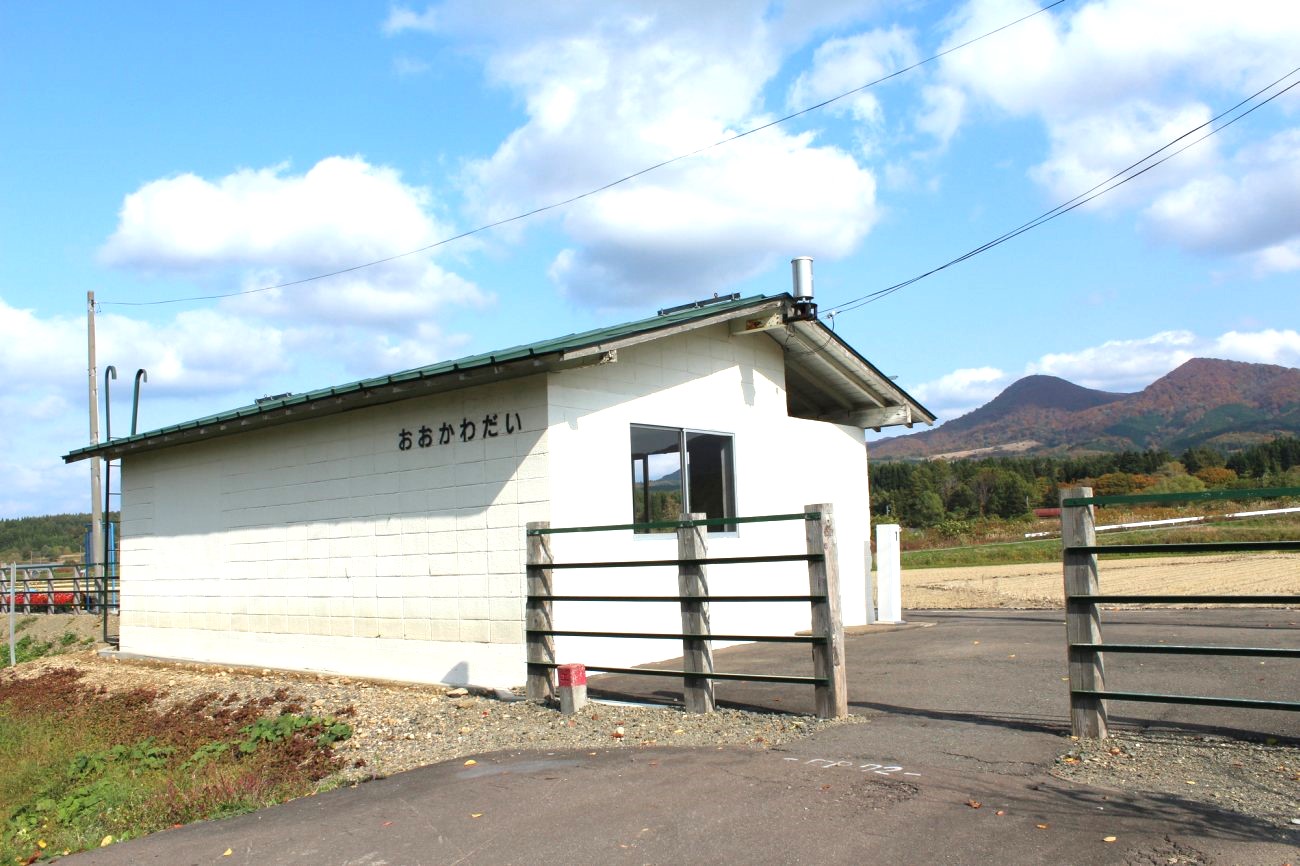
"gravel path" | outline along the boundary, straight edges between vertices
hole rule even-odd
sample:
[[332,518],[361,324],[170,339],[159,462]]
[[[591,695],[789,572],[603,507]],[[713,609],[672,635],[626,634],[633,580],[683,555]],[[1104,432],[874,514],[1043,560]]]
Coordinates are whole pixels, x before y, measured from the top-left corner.
[[[188,664],[108,660],[91,651],[80,651],[33,661],[6,675],[31,676],[53,667],[75,667],[88,685],[117,690],[148,688],[164,692],[163,702],[184,703],[213,692],[253,699],[283,695],[270,712],[295,703],[307,714],[326,715],[352,710],[353,737],[337,746],[347,765],[338,781],[349,782],[387,775],[433,763],[504,750],[588,749],[650,745],[774,747],[837,725],[860,723],[862,716],[836,723],[807,716],[755,713],[726,709],[711,715],[692,715],[677,709],[598,704],[572,717],[530,702],[436,686],[387,683],[345,677]],[[1146,731],[1114,733],[1107,741],[1079,740],[1050,768],[1054,776],[1097,787],[1197,801],[1285,826],[1300,826],[1300,746],[1250,743],[1209,736]]]
[[1115,733],[1105,740],[1080,740],[1052,767],[1054,776],[1099,787],[1167,796],[1198,802],[1292,828],[1300,824],[1300,747],[1251,743],[1219,737],[1157,732]]
[[312,715],[336,714],[351,708],[356,713],[346,719],[355,729],[352,737],[337,746],[348,764],[342,775],[344,782],[382,776],[433,763],[501,750],[631,747],[646,745],[727,745],[763,749],[801,738],[832,725],[853,724],[857,719],[837,722],[796,715],[756,713],[725,709],[710,715],[689,714],[677,709],[592,703],[586,711],[569,717],[539,704],[435,686],[387,683],[335,676],[186,664],[109,660],[85,651],[37,660],[19,667],[18,675],[29,676],[54,667],[72,667],[82,672],[86,684],[115,691],[142,688],[162,690],[166,704],[185,703],[205,694],[238,694],[242,700],[284,695],[268,712],[296,703]]

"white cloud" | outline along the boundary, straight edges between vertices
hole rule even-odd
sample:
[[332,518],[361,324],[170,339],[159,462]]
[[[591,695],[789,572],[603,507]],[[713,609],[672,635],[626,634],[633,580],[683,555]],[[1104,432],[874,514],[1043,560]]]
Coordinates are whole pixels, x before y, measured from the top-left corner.
[[432,6],[428,7],[422,12],[417,12],[409,8],[400,6],[395,6],[390,9],[389,15],[382,25],[383,32],[388,35],[394,35],[409,31],[437,32],[438,18],[435,10]]
[[1108,341],[1099,345],[1067,353],[1050,353],[1027,365],[1026,374],[1054,375],[1085,387],[1109,391],[1130,391],[1139,390],[1166,373],[1197,355],[1206,344],[1193,333],[1185,330],[1172,330],[1137,339]]
[[[1230,331],[1215,337],[1204,337],[1187,330],[1173,330],[1128,340],[1115,340],[1065,353],[1051,353],[1025,365],[1022,375],[1054,375],[1084,387],[1113,392],[1139,391],[1194,357],[1203,357],[1300,367],[1300,331],[1289,329],[1264,329],[1256,331]],[[1017,377],[996,367],[962,368],[910,389],[912,394],[938,416],[940,423],[955,418],[982,406],[1000,394]]]
[[[799,110],[881,78],[916,61],[916,49],[911,32],[894,28],[889,30],[877,29],[846,37],[828,39],[815,50],[811,66],[797,77],[787,102],[791,110]],[[871,124],[880,121],[880,107],[875,95],[869,89],[829,106],[831,113],[851,112],[858,121]]]
[[[1246,0],[1232,4],[1175,0],[1095,0],[1047,12],[943,58],[937,83],[967,94],[965,121],[982,114],[1038,118],[1050,141],[1048,155],[1030,174],[1057,200],[1068,200],[1293,68],[1294,45],[1300,42],[1300,11],[1271,0]],[[1119,191],[1096,200],[1095,208],[1124,209],[1155,202],[1144,215],[1161,240],[1200,252],[1256,253],[1260,270],[1291,269],[1295,264],[1286,244],[1300,236],[1297,208],[1296,130],[1277,135],[1266,147],[1249,146],[1233,151],[1238,134],[1215,137],[1196,145]],[[1032,0],[971,0],[952,18],[953,28],[945,47],[963,42],[1038,8]],[[953,129],[935,120],[928,124],[941,140]],[[1287,96],[1265,111],[1285,113]],[[1269,123],[1256,114],[1247,124]]]
[[939,147],[946,147],[957,132],[964,117],[966,105],[966,97],[963,91],[955,87],[928,85],[921,89],[923,110],[916,119],[916,127],[936,140]]
[[300,176],[289,174],[285,165],[261,169],[242,169],[212,182],[189,173],[150,182],[125,198],[117,229],[100,251],[106,264],[148,271],[183,271],[232,265],[282,268],[318,272],[392,255],[431,243],[452,232],[431,216],[432,194],[428,189],[406,185],[394,169],[371,165],[360,157],[326,157]]
[[[431,253],[400,255],[450,236],[455,231],[436,216],[437,206],[432,190],[406,184],[397,171],[354,157],[329,157],[297,175],[284,166],[240,170],[211,181],[189,173],[150,182],[126,197],[116,230],[101,249],[101,260],[116,267],[198,280],[215,294],[237,288],[248,292],[338,270],[346,272],[317,281],[236,296],[222,301],[218,312],[178,315],[170,324],[149,334],[160,347],[152,365],[186,379],[191,390],[220,389],[285,368],[284,345],[293,341],[295,353],[328,353],[357,376],[393,371],[380,365],[399,356],[420,364],[432,362],[463,339],[446,331],[444,320],[448,307],[480,307],[492,301],[473,283],[431,261]],[[394,256],[398,258],[370,267],[349,271],[358,264]],[[225,371],[214,360],[222,358],[237,371]],[[244,339],[246,346],[224,346],[224,342]],[[202,358],[197,354],[209,345],[215,348]],[[175,354],[186,345],[186,360]]]
[[[769,119],[761,110],[763,87],[778,71],[790,38],[757,6],[736,3],[692,6],[689,16],[670,4],[588,4],[577,11],[569,7],[535,32],[521,32],[518,12],[495,24],[488,68],[491,79],[522,96],[528,118],[490,157],[470,164],[464,176],[469,196],[484,220],[498,219],[580,193],[646,166],[720,140]],[[843,150],[817,144],[813,137],[772,129],[657,171],[569,207],[558,216],[573,244],[553,262],[550,272],[563,292],[603,306],[715,292],[779,259],[801,254],[836,258],[852,251],[876,219],[875,178]]]
[[60,316],[41,318],[30,310],[13,307],[0,298],[0,377],[7,383],[6,392],[29,386],[40,392],[52,383],[85,376],[86,321]]
[[1144,338],[1111,341],[1072,352],[1048,354],[1027,365],[1024,373],[1055,375],[1086,387],[1112,391],[1138,391],[1195,356],[1287,366],[1300,366],[1300,333],[1293,329],[1263,329],[1258,331],[1230,331],[1215,337],[1203,337],[1186,330],[1165,331]]
[[1276,134],[1263,143],[1244,147],[1223,170],[1189,182],[1157,199],[1146,212],[1149,220],[1160,234],[1194,250],[1235,253],[1259,250],[1260,264],[1268,270],[1292,270],[1298,264],[1288,255],[1300,239],[1300,129]]
[[[1167,143],[1211,119],[1210,109],[1197,103],[1167,108],[1140,100],[1119,105],[1114,112],[1063,119],[1050,125],[1051,153],[1045,161],[1031,169],[1030,175],[1046,188],[1054,201],[1067,201],[1101,184],[1123,169],[1136,163]],[[1150,201],[1152,184],[1158,189],[1178,179],[1189,180],[1213,166],[1217,139],[1210,139],[1195,146],[1154,170],[1098,198],[1086,207],[1105,208]]]
[[941,421],[952,419],[975,409],[997,396],[1010,382],[1008,374],[996,367],[983,367],[958,369],[935,380],[922,384],[910,390],[919,401],[936,414]]
[[[103,376],[111,363],[119,374],[110,384],[112,433],[119,437],[130,431],[134,371],[142,367],[149,373],[141,393],[139,425],[142,431],[246,404],[263,395],[342,382],[320,380],[321,375],[355,378],[423,365],[464,347],[465,337],[445,334],[435,323],[418,322],[398,332],[317,323],[276,325],[225,308],[184,311],[155,322],[102,311],[96,319],[101,436],[108,431]],[[86,509],[85,464],[65,466],[59,457],[88,442],[86,320],[60,316],[44,317],[0,300],[0,373],[10,385],[0,393],[0,454],[0,517]]]
[[143,368],[149,372],[148,391],[155,394],[194,396],[202,394],[230,395],[256,390],[275,376],[287,374],[291,364],[284,351],[283,329],[214,310],[181,311],[172,320],[157,324],[116,314],[97,316],[97,354],[102,364],[112,362],[128,384],[136,369]]
[[1235,360],[1295,367],[1300,367],[1300,333],[1293,329],[1267,329],[1255,332],[1227,332],[1214,340],[1209,354],[1213,357]]
[[1300,239],[1267,247],[1254,254],[1255,264],[1259,272],[1267,274],[1300,270]]
[[[875,182],[846,153],[826,148],[808,148],[799,140],[782,136],[751,143],[742,153],[716,158],[707,156],[669,172],[661,181],[612,191],[565,216],[564,228],[582,246],[565,251],[553,264],[550,276],[568,293],[605,304],[643,303],[645,298],[677,293],[700,296],[759,272],[793,252],[836,258],[850,253],[875,221]],[[772,165],[783,165],[783,171],[771,173]]]
[[411,77],[421,75],[432,70],[432,65],[427,61],[402,55],[393,59],[393,71],[400,77]]

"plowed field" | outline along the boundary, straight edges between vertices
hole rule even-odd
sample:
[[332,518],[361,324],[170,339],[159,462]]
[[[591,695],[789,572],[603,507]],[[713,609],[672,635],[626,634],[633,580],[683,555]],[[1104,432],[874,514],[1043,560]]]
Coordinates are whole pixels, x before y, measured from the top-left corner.
[[[1180,557],[1101,559],[1099,566],[1100,588],[1105,593],[1231,594],[1300,594],[1300,554],[1266,553]],[[902,575],[902,605],[907,610],[1008,608],[1029,609],[1063,608],[1063,584],[1061,563],[1051,563],[903,570]]]

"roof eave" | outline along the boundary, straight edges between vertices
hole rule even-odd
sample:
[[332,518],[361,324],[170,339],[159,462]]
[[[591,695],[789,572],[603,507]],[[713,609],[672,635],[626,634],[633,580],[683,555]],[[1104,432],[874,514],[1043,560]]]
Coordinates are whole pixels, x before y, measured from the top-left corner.
[[[591,339],[576,339],[566,346],[562,339],[533,344],[544,349],[520,348],[474,358],[472,363],[455,362],[416,369],[245,407],[133,436],[79,448],[63,456],[65,464],[99,456],[107,459],[226,436],[398,401],[537,374],[600,363],[618,349],[731,320],[763,309],[783,307],[785,296],[760,296],[713,308],[705,307],[591,332]],[[613,336],[604,336],[626,326],[633,329]]]
[[801,371],[805,379],[816,376],[829,382],[825,395],[837,403],[837,407],[824,410],[816,416],[818,420],[877,430],[889,426],[912,426],[916,423],[933,424],[937,417],[837,335],[819,319],[791,321],[786,331],[806,348],[802,350],[820,359],[820,369]]
[[[573,365],[564,363],[558,351],[546,354],[493,363],[487,363],[433,374],[412,376],[405,373],[332,389],[330,393],[311,399],[287,398],[267,407],[246,407],[220,415],[167,427],[148,433],[98,444],[73,451],[63,457],[66,464],[96,456],[113,459],[126,455],[277,426],[383,404],[495,382],[516,379]],[[590,363],[596,363],[601,359],[596,355]]]

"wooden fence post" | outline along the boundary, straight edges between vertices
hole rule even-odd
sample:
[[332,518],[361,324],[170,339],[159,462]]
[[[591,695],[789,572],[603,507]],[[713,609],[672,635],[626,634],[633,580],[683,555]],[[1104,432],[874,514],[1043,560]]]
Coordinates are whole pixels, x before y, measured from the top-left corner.
[[848,716],[848,701],[844,646],[844,634],[841,614],[838,563],[832,504],[825,503],[805,506],[807,551],[811,558],[808,563],[809,594],[816,597],[811,603],[811,631],[814,636],[826,636],[826,642],[813,644],[814,675],[826,679],[826,684],[815,686],[816,713],[819,718],[843,718]]
[[[714,681],[706,677],[689,674],[712,674],[714,670],[711,642],[711,627],[707,600],[700,601],[686,600],[690,598],[708,598],[708,588],[705,567],[699,564],[679,563],[678,579],[682,631],[684,635],[700,636],[683,638],[684,670],[689,673],[683,679],[685,711],[695,713],[711,713],[715,710]],[[699,525],[683,525],[678,527],[678,560],[697,560],[707,558],[707,527]],[[683,514],[683,520],[698,520],[707,517],[702,513]]]
[[542,701],[553,699],[555,695],[554,665],[556,659],[553,635],[534,634],[531,630],[548,631],[553,629],[553,603],[549,598],[552,594],[552,571],[548,566],[553,562],[549,535],[533,531],[549,529],[549,521],[527,522],[526,610],[527,670],[526,694],[527,700]]
[[1099,594],[1098,560],[1096,554],[1084,552],[1070,552],[1069,548],[1094,546],[1096,542],[1094,508],[1091,504],[1082,506],[1065,506],[1065,500],[1091,497],[1093,492],[1091,487],[1076,487],[1061,490],[1061,527],[1063,551],[1063,568],[1070,696],[1070,714],[1072,734],[1077,737],[1104,738],[1108,735],[1105,700],[1096,696],[1076,694],[1076,690],[1104,691],[1104,668],[1102,652],[1073,648],[1077,644],[1103,644],[1098,605],[1090,600],[1072,600],[1071,596]]

